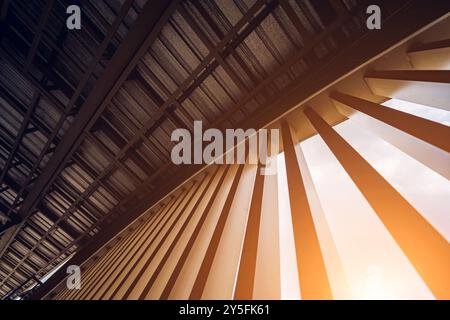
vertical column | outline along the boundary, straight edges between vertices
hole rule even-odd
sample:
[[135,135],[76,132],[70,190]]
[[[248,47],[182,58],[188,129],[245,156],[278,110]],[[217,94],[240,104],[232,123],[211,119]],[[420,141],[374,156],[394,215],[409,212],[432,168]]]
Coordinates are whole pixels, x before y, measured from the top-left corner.
[[[273,300],[277,300],[281,299],[281,274],[280,270],[281,266],[280,255],[280,229],[278,189],[278,173],[266,174],[264,178],[264,182],[262,199],[261,216],[259,231],[258,246],[252,299]],[[272,165],[278,165],[277,154],[271,157]]]
[[215,228],[223,208],[227,201],[228,196],[236,180],[240,180],[237,176],[238,169],[238,165],[227,165],[226,173],[223,180],[219,182],[218,186],[204,210],[200,219],[192,233],[172,273],[161,294],[160,299],[187,299],[192,289],[206,252]]
[[245,164],[244,168],[231,206],[229,212],[213,262],[202,295],[202,299],[232,299],[234,296],[236,281],[245,233],[245,228],[250,209],[253,189],[257,169],[257,165]]
[[221,167],[215,166],[212,177],[206,184],[204,188],[198,192],[198,196],[192,200],[193,204],[185,210],[190,213],[186,218],[174,237],[171,244],[164,250],[164,254],[147,283],[143,291],[140,295],[139,299],[147,299],[158,298],[160,292],[163,288],[155,286],[155,283],[162,274],[168,274],[171,268],[167,263],[170,258],[177,254],[176,247],[181,245],[181,239],[188,231],[189,224],[195,223],[194,219],[197,212],[204,208],[204,204],[208,202],[208,196],[212,194],[217,186],[217,182],[221,180],[224,172]]
[[450,247],[448,243],[393,187],[361,156],[340,136],[311,108],[306,108],[304,112],[307,117],[372,207],[388,230],[437,298],[442,299],[450,299]]
[[189,299],[201,299],[208,279],[215,255],[219,246],[219,245],[227,219],[229,215],[232,205],[242,174],[245,165],[240,164],[238,170],[238,171],[233,182],[225,203],[223,207],[209,244],[192,288]]
[[282,125],[282,134],[285,156],[287,179],[289,190],[289,196],[293,227],[299,280],[301,287],[301,295],[303,299],[332,299],[332,295],[324,262],[318,238],[316,232],[300,169],[297,160],[291,132],[288,124],[285,121]]
[[323,257],[330,275],[333,275],[329,278],[333,296],[336,299],[350,299],[351,297],[349,287],[341,259],[335,243],[324,211],[323,211],[320,199],[315,187],[305,156],[300,145],[296,146],[296,152],[298,161],[310,207],[313,214],[313,220],[315,221],[317,228],[316,228],[318,237],[324,251]]
[[252,299],[254,285],[256,265],[258,243],[261,217],[262,201],[264,182],[264,177],[260,172],[260,168],[258,168],[254,185],[253,190],[250,210],[247,222],[242,252],[239,266],[236,286],[234,294],[234,299],[244,300],[248,300]]

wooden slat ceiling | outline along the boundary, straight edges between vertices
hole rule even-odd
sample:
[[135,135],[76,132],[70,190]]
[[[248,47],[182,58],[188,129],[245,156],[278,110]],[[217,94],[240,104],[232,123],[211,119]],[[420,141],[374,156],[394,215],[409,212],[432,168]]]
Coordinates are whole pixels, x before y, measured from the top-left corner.
[[[236,127],[244,119],[280,95],[296,81],[307,76],[309,71],[364,32],[366,16],[361,1],[353,0],[331,1],[268,1],[235,0],[231,1],[180,1],[161,31],[107,105],[95,120],[95,124],[83,134],[80,144],[53,182],[41,196],[31,215],[19,224],[13,238],[4,245],[0,262],[0,297],[12,298],[33,287],[43,277],[100,231],[115,211],[128,201],[158,188],[159,183],[177,174],[179,168],[171,164],[170,153],[173,144],[170,140],[171,131],[180,127],[192,129],[194,120],[203,120],[205,127]],[[75,118],[88,95],[96,90],[96,81],[104,71],[120,44],[126,41],[128,31],[143,10],[146,0],[96,0],[82,1],[82,31],[70,31],[65,28],[65,9],[70,3],[64,0],[46,1],[13,1],[3,7],[0,58],[0,164],[1,169],[0,206],[2,221],[12,224],[24,201],[65,135],[73,126]],[[406,1],[387,1],[392,12]]]

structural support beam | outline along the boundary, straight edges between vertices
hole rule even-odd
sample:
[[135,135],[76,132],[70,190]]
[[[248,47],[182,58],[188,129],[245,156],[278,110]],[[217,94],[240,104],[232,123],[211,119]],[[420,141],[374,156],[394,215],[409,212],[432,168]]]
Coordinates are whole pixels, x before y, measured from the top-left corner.
[[324,254],[323,254],[325,265],[327,266],[328,274],[333,276],[329,278],[331,289],[332,287],[333,298],[338,300],[345,299],[352,299],[353,297],[350,291],[350,287],[344,269],[343,264],[334,239],[330,226],[330,224],[322,207],[322,204],[317,191],[306,159],[301,146],[295,147],[299,167],[302,174],[303,183],[304,183],[308,200],[316,225],[318,226],[317,233],[322,248],[324,248]]
[[[174,4],[170,5],[165,1],[160,1],[156,3],[147,3],[142,12],[111,60],[103,74],[98,79],[94,88],[91,92],[82,106],[70,129],[61,141],[49,163],[36,182],[34,187],[26,199],[19,213],[22,218],[26,218],[30,213],[42,194],[56,177],[56,176],[83,139],[83,132],[91,127],[107,105],[107,103],[132,70],[129,67],[131,61],[137,61],[137,59],[156,38],[163,25],[174,9]],[[167,10],[169,6],[171,10]]]
[[[4,233],[10,228],[20,223],[22,221],[15,215],[13,215],[10,220],[1,225],[0,226],[0,236]],[[1,202],[0,205],[0,210],[5,211],[3,210],[7,210],[7,209]]]
[[450,70],[403,70],[397,71],[371,71],[365,75],[365,79],[372,92],[377,95],[386,97],[395,98],[438,108],[450,111]]
[[177,7],[178,1],[169,2],[165,1],[151,1],[146,4],[125,38],[120,45],[104,71],[96,82],[95,86],[84,102],[72,125],[59,144],[52,157],[25,200],[19,212],[20,217],[25,219],[31,214],[43,195],[83,140],[85,131],[90,129],[101,114],[108,103],[134,68],[137,63],[154,41],[162,28]]
[[350,107],[365,114],[383,122],[431,144],[450,153],[450,127],[413,115],[387,107],[382,106],[376,103],[369,101],[340,92],[334,92],[329,96],[338,102]]
[[213,190],[217,189],[216,183],[219,181],[223,181],[224,175],[224,170],[219,169],[221,168],[216,168],[216,171],[214,171],[211,178],[207,181],[206,185],[203,189],[199,189],[198,194],[191,202],[196,204],[187,208],[190,212],[179,229],[178,229],[177,233],[168,249],[165,251],[164,255],[153,273],[150,279],[148,280],[144,289],[138,298],[141,300],[151,299],[150,292],[157,278],[162,272],[167,261],[173,253],[175,248],[179,242],[197,210],[202,207],[202,203],[208,198],[207,196],[211,194],[210,190],[213,189]]
[[[445,178],[450,180],[450,153],[449,153],[413,136],[362,113],[351,114],[351,111],[349,115],[354,123],[363,128],[368,129],[381,138],[431,169]],[[351,110],[343,105],[339,104],[337,105],[341,113],[347,114],[347,109]]]
[[[211,180],[210,174],[205,174],[189,191],[185,202],[183,202],[175,213],[176,217],[169,222],[167,219],[168,224],[160,230],[162,236],[155,241],[156,245],[152,250],[149,246],[141,260],[141,267],[139,271],[130,282],[126,291],[119,299],[144,299],[146,294],[145,290],[151,288],[149,287],[144,288],[144,293],[137,288],[139,282],[144,281],[151,284],[155,279],[150,278],[147,282],[145,276],[150,274],[150,265],[155,260],[156,256],[161,249],[172,232],[187,211],[189,213],[185,221],[189,221],[193,214],[192,207],[200,204],[201,199],[205,190],[205,186],[208,185]],[[153,271],[152,277],[157,272]]]
[[446,239],[425,220],[416,209],[412,206],[359,154],[311,108],[306,108],[304,112],[306,116],[349,175],[395,240],[426,283],[437,299],[450,299],[450,272],[450,246]]
[[[61,220],[58,225],[65,232],[71,237],[75,239],[80,235],[79,231],[78,231],[71,225],[65,220]],[[50,209],[43,203],[42,203],[37,206],[37,209],[43,213],[48,219],[54,222],[58,220],[59,216]],[[13,179],[9,175],[5,175],[4,183],[10,187],[16,193],[20,191],[21,186]],[[28,194],[27,191],[23,194],[26,196]]]
[[230,189],[227,188],[227,186],[231,188],[232,180],[233,182],[235,177],[234,175],[236,172],[231,169],[230,166],[227,166],[223,177],[214,191],[204,210],[183,251],[176,265],[161,294],[160,299],[165,300],[169,298],[170,294],[173,289],[178,278],[191,252],[195,242],[196,242],[208,216],[211,212],[219,192],[224,192],[221,194],[225,195]]
[[241,257],[239,264],[236,286],[234,294],[234,299],[239,300],[251,300],[253,297],[253,293],[256,269],[257,255],[258,241],[260,232],[260,228],[262,205],[262,201],[264,185],[264,176],[259,172],[260,168],[258,168],[253,189],[251,204],[246,228],[244,240]]
[[204,257],[190,294],[189,299],[193,299],[197,300],[201,299],[206,285],[217,250],[219,246],[219,243],[223,233],[227,219],[230,213],[233,201],[245,166],[241,164],[239,167],[230,190],[216,226]]
[[446,39],[444,40],[438,41],[417,45],[413,47],[408,51],[408,55],[411,62],[414,68],[424,70],[431,70],[448,69],[450,66],[450,39]]
[[9,154],[8,158],[1,171],[0,176],[0,183],[2,183],[16,155],[16,153],[20,146],[24,137],[29,124],[31,118],[35,110],[39,103],[40,99],[40,95],[37,91],[33,95],[31,103],[23,119],[19,130],[13,146],[11,150],[9,150]]
[[297,159],[291,131],[288,123],[283,122],[281,127],[282,131],[283,144],[285,156],[287,181],[289,190],[290,207],[291,211],[297,262],[298,277],[300,283],[302,299],[333,299],[325,265],[314,223],[302,176]]

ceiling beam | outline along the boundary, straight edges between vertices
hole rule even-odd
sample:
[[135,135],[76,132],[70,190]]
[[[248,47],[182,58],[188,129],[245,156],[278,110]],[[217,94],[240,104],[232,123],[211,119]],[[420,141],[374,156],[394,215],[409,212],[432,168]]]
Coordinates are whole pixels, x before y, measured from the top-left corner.
[[[81,234],[73,226],[63,219],[58,225],[65,232],[72,238],[76,238]],[[47,218],[54,222],[58,220],[59,216],[55,213],[43,203],[40,203],[36,208],[43,213]],[[8,175],[5,175],[4,183],[10,187],[16,193],[21,190],[21,186],[17,182]],[[25,190],[25,196],[29,193]],[[15,217],[16,215],[11,216]]]
[[[67,162],[84,139],[84,133],[89,130],[102,113],[112,98],[150,46],[156,38],[165,23],[176,8],[178,1],[168,2],[163,0],[147,2],[139,16],[118,48],[81,107],[71,126],[58,145],[53,155],[27,196],[18,214],[24,221],[32,214],[33,210],[43,197],[50,186],[64,167]],[[12,236],[4,247],[0,249],[0,254],[3,255],[5,249],[13,239]]]

